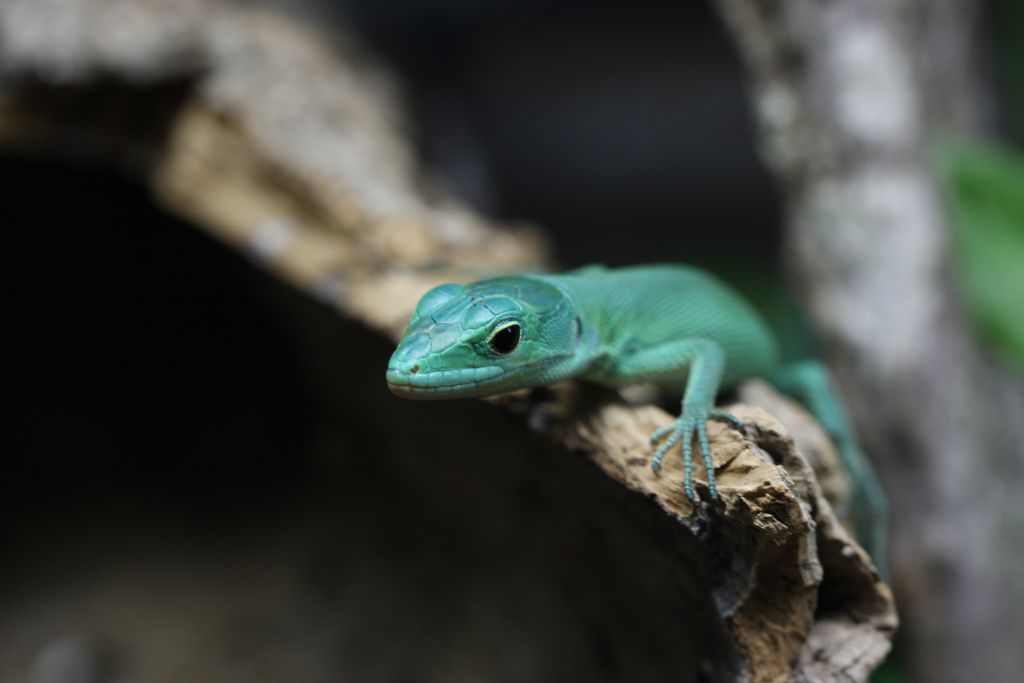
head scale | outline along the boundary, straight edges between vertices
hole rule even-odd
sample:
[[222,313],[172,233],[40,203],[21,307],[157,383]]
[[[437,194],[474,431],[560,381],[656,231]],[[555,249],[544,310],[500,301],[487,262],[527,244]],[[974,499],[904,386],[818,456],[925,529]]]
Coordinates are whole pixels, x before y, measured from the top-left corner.
[[407,398],[434,399],[490,395],[550,381],[552,371],[572,357],[579,338],[580,324],[569,296],[558,287],[539,278],[519,276],[485,280],[467,285],[447,284],[432,289],[421,298],[406,332],[390,360],[387,372],[388,384],[393,393]]

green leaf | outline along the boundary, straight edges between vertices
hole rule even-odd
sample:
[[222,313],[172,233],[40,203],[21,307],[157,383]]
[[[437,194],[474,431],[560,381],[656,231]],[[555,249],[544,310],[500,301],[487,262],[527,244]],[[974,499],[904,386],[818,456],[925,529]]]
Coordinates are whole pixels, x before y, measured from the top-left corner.
[[944,145],[940,157],[953,223],[953,242],[956,260],[967,303],[983,337],[995,348],[1019,368],[1024,369],[1024,157],[993,145],[974,142],[958,141]]

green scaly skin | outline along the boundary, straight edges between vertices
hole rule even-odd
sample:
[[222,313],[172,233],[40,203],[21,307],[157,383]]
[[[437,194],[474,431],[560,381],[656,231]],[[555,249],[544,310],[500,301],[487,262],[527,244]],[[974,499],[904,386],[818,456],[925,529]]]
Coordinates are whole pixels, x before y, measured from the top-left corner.
[[432,289],[421,298],[405,335],[390,360],[386,375],[389,388],[398,396],[415,399],[446,399],[488,396],[577,377],[613,387],[642,383],[685,386],[680,417],[652,434],[652,443],[661,442],[650,463],[657,472],[667,451],[682,442],[685,495],[695,500],[691,469],[693,438],[695,434],[706,469],[710,498],[718,497],[705,423],[712,418],[742,426],[734,416],[713,409],[717,392],[750,377],[766,378],[804,402],[833,437],[855,482],[854,503],[862,513],[857,524],[881,567],[884,542],[884,498],[869,465],[861,453],[822,365],[811,362],[783,367],[779,360],[776,341],[759,316],[740,296],[712,276],[695,268],[672,265],[656,265],[616,269],[593,266],[560,275],[525,274],[484,280],[465,285],[447,284]]

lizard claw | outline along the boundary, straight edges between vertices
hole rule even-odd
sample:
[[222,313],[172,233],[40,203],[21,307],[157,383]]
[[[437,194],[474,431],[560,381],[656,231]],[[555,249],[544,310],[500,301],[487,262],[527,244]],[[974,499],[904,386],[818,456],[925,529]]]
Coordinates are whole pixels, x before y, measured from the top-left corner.
[[714,419],[719,421],[726,422],[742,433],[745,431],[745,424],[735,416],[730,413],[722,411],[711,411],[709,414],[709,419]]
[[676,429],[676,425],[674,422],[666,426],[658,429],[653,432],[650,437],[650,442],[652,445],[662,440],[662,438]]
[[714,475],[714,469],[708,439],[706,424],[707,419],[720,419],[728,422],[738,428],[742,429],[742,422],[730,414],[716,411],[706,411],[704,415],[697,417],[684,414],[672,423],[653,432],[650,441],[655,444],[667,435],[668,437],[655,452],[650,465],[653,471],[658,472],[665,454],[678,443],[682,441],[684,468],[684,493],[692,500],[696,500],[692,482],[692,444],[694,433],[696,433],[704,465],[711,498],[715,499],[718,495]]
[[686,430],[680,419],[658,430],[652,434],[651,440],[654,444],[667,434],[669,434],[668,438],[657,450],[651,462],[652,469],[656,472],[660,470],[662,460],[667,451],[673,447],[683,437]]

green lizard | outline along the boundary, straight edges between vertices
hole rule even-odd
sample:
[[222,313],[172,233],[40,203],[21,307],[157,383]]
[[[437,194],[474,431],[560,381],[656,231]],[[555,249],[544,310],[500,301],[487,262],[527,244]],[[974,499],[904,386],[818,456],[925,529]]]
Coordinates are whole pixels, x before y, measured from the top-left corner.
[[405,334],[390,360],[385,378],[391,391],[402,398],[441,399],[487,396],[576,377],[615,387],[640,383],[685,386],[680,417],[651,434],[652,445],[661,442],[650,463],[656,472],[668,450],[682,442],[685,495],[695,500],[691,468],[694,435],[703,458],[710,498],[718,497],[705,423],[710,419],[727,421],[742,430],[742,424],[733,415],[713,409],[717,391],[751,377],[762,377],[805,403],[836,443],[855,486],[854,500],[857,528],[883,567],[885,499],[857,443],[823,366],[815,361],[782,366],[774,337],[754,310],[736,293],[710,275],[695,268],[672,265],[655,265],[615,269],[593,266],[559,275],[527,274],[483,280],[466,285],[445,284],[428,291],[420,300]]

